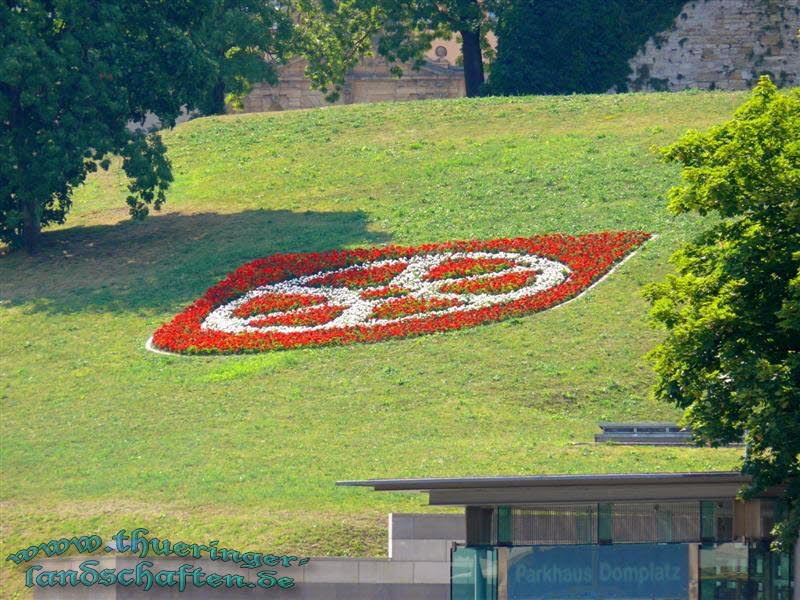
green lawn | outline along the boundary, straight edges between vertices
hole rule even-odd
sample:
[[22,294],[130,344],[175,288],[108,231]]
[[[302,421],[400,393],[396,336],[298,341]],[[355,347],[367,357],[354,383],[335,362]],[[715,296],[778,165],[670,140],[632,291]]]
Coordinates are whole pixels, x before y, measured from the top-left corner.
[[[674,419],[678,412],[647,397],[654,378],[644,356],[661,335],[649,326],[641,287],[670,271],[667,259],[677,244],[702,226],[698,219],[674,218],[665,209],[665,191],[678,180],[676,167],[660,163],[650,149],[673,140],[688,128],[703,128],[726,119],[746,97],[737,93],[706,92],[435,101],[198,119],[165,134],[176,177],[164,210],[141,223],[128,221],[124,202],[125,182],[117,169],[93,178],[79,191],[67,225],[48,231],[44,250],[34,257],[16,253],[0,259],[0,390],[2,401],[2,554],[55,537],[97,533],[106,536],[120,528],[147,527],[158,537],[299,554],[381,555],[385,552],[387,512],[425,511],[425,495],[383,494],[334,486],[335,480],[381,477],[729,469],[736,466],[739,450],[616,447],[591,445],[598,420]],[[392,242],[402,244],[560,232],[581,233],[635,228],[659,234],[610,278],[563,308],[520,319],[450,333],[381,343],[232,357],[164,357],[143,350],[152,331],[241,263],[276,252],[300,252]],[[0,597],[25,596],[21,572],[4,566]]]

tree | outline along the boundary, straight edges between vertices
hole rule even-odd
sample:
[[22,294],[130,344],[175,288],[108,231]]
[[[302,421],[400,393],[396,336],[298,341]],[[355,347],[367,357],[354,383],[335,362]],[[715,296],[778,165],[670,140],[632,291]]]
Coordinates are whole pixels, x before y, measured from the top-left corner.
[[[507,0],[497,11],[497,54],[488,83],[488,92],[495,94],[536,94],[603,93],[615,86],[622,91],[626,89],[630,68],[628,61],[649,38],[670,26],[685,4],[685,0],[603,0],[572,0],[565,2],[534,0]],[[649,80],[649,75],[639,74],[647,83],[658,84]]]
[[729,122],[703,133],[692,131],[662,151],[665,160],[682,164],[684,184],[669,191],[669,208],[676,213],[714,214],[720,218],[704,232],[673,255],[677,273],[647,287],[645,293],[652,304],[652,316],[666,328],[667,338],[651,354],[658,375],[655,396],[685,409],[685,420],[700,439],[714,445],[745,440],[748,450],[741,471],[752,476],[752,482],[743,492],[746,497],[777,485],[785,485],[786,516],[776,528],[777,546],[789,547],[798,534],[800,516],[800,89],[780,94],[767,77],[762,77],[749,99]]
[[181,110],[207,107],[214,102],[215,87],[222,83],[232,97],[246,93],[252,76],[269,78],[270,65],[263,60],[265,53],[284,55],[291,30],[284,17],[272,4],[256,0],[204,0],[167,2],[114,0],[95,2],[87,0],[11,0],[0,6],[0,240],[14,247],[36,248],[43,225],[63,223],[70,208],[72,192],[96,168],[108,168],[110,155],[119,154],[130,181],[128,203],[133,217],[145,216],[150,207],[158,209],[165,199],[165,192],[173,176],[158,133],[131,132],[125,125],[130,121],[142,121],[148,112],[154,112],[167,127],[173,125]]
[[337,100],[345,83],[347,74],[363,56],[372,52],[373,38],[381,29],[382,11],[377,3],[361,0],[350,1],[322,0],[287,0],[281,6],[294,26],[293,35],[293,54],[303,56],[307,62],[306,74],[312,86],[326,94],[326,99],[332,102]]
[[478,0],[419,0],[407,3],[390,0],[382,0],[385,33],[379,46],[379,52],[390,60],[406,60],[419,55],[419,48],[430,49],[430,41],[436,37],[448,38],[453,34],[459,34],[461,42],[466,96],[471,97],[480,95],[484,81],[483,50],[486,46],[485,36],[493,21],[491,10],[495,3]]
[[[326,91],[330,88],[335,88],[329,98],[334,99],[343,83],[347,70],[353,66],[361,56],[371,51],[373,40],[379,54],[391,62],[411,63],[413,69],[424,63],[424,52],[430,49],[432,40],[438,38],[449,38],[456,33],[461,39],[466,95],[472,97],[481,93],[484,82],[483,51],[489,46],[485,35],[493,25],[493,14],[491,10],[499,0],[417,0],[410,2],[398,2],[394,0],[292,0],[285,4],[293,14],[298,27],[303,54],[311,60],[308,73],[314,85]],[[402,69],[396,65],[392,69],[398,76],[402,74]],[[326,53],[330,49],[337,49],[332,58]]]
[[216,83],[205,98],[198,103],[198,108],[203,115],[226,113],[226,104],[240,106],[242,98],[251,91],[253,83],[260,82],[277,84],[277,68],[294,49],[293,39],[296,34],[291,14],[273,3],[258,1],[225,0],[217,6],[212,18],[203,19],[203,30],[196,30],[191,33],[211,56],[218,57]]

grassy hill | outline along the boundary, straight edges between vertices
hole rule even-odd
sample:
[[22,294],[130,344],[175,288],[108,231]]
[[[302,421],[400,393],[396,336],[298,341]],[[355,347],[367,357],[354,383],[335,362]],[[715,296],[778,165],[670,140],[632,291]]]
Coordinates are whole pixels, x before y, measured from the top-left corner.
[[[333,486],[339,478],[727,469],[736,466],[737,450],[614,447],[590,445],[598,420],[673,419],[677,411],[647,398],[653,375],[643,356],[660,337],[648,324],[640,287],[668,273],[667,259],[678,243],[702,226],[697,219],[671,217],[665,210],[665,191],[678,180],[676,167],[659,163],[650,147],[670,142],[689,128],[703,128],[726,119],[745,96],[719,92],[435,101],[197,119],[165,134],[176,178],[164,210],[138,224],[127,220],[124,181],[118,169],[93,177],[79,192],[67,225],[48,231],[44,250],[35,257],[13,254],[0,259],[0,394],[2,398],[2,554],[55,537],[97,533],[108,536],[120,528],[146,527],[160,537],[303,554],[383,555],[386,512],[425,511],[423,495],[379,494]],[[615,274],[569,306],[529,317],[450,333],[381,343],[232,357],[164,357],[143,350],[153,330],[241,263],[276,252],[299,252],[384,243],[413,244],[457,239],[531,235],[546,232],[582,233],[636,228],[659,234]],[[4,570],[2,597],[24,595],[21,572]]]

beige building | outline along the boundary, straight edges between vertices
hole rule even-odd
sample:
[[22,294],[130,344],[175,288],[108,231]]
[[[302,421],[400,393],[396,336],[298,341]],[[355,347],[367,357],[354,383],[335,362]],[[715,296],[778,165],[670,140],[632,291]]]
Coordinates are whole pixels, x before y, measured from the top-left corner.
[[[446,58],[430,61],[417,70],[405,66],[403,76],[399,78],[390,71],[390,65],[382,57],[369,57],[362,60],[349,74],[337,104],[346,104],[368,102],[397,101],[460,97],[464,95],[464,85],[463,70],[452,65]],[[279,83],[274,86],[258,83],[244,101],[243,112],[257,112],[320,107],[329,104],[320,91],[311,89],[304,73],[306,62],[297,58],[279,71]]]

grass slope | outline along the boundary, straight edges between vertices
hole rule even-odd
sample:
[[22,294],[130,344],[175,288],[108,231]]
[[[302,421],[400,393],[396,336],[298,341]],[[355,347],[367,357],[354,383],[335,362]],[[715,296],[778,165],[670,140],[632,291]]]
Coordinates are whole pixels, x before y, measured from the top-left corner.
[[[79,191],[68,224],[47,233],[45,250],[33,258],[18,253],[0,259],[0,394],[2,398],[2,554],[50,538],[144,526],[160,537],[301,554],[384,554],[386,512],[425,511],[425,496],[375,493],[334,487],[337,478],[725,469],[736,466],[738,450],[591,446],[597,420],[673,419],[677,411],[647,399],[653,375],[643,356],[660,335],[648,327],[641,287],[669,272],[667,258],[679,242],[701,227],[696,219],[674,218],[665,211],[665,190],[677,181],[677,168],[659,163],[649,148],[670,142],[690,127],[703,128],[726,119],[745,96],[734,93],[682,93],[436,101],[199,119],[165,134],[176,177],[165,210],[138,224],[128,221],[124,208],[125,182],[117,169],[93,178]],[[406,340],[241,357],[177,358],[146,353],[142,344],[159,325],[242,262],[276,252],[309,251],[390,242],[404,244],[556,232],[581,233],[608,229],[642,229],[659,235],[613,275],[582,298],[558,310],[478,328]],[[2,597],[24,595],[21,572],[5,569]]]

